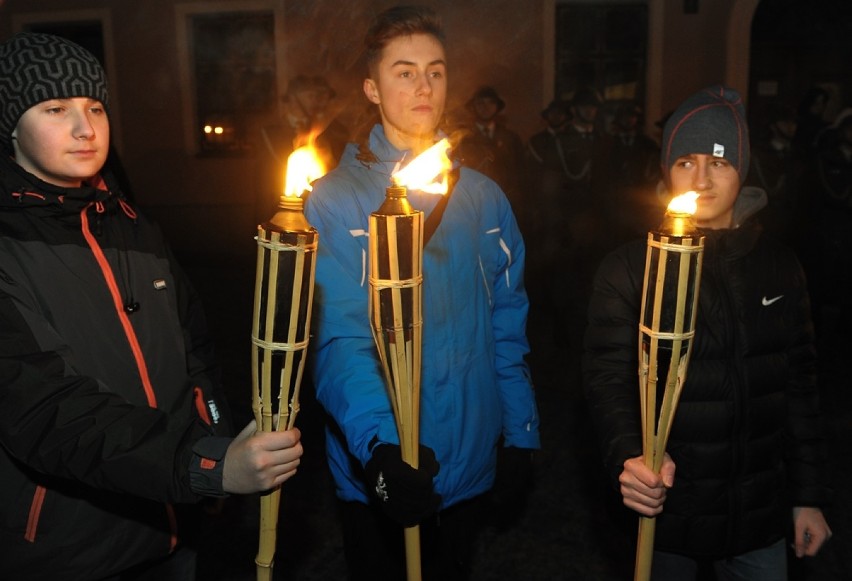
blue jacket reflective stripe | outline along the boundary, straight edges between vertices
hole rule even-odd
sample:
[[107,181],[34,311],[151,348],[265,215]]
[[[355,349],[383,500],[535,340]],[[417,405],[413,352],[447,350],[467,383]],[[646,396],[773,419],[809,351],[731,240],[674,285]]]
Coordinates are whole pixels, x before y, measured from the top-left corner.
[[[531,380],[524,358],[529,349],[525,334],[528,301],[523,285],[524,245],[508,202],[496,183],[477,172],[464,168],[440,225],[424,251],[422,380],[420,442],[434,450],[441,467],[434,484],[446,507],[485,492],[493,485],[498,437],[503,434],[506,445],[534,449],[539,448],[539,422]],[[381,442],[398,443],[398,436],[368,318],[368,218],[383,202],[391,174],[407,154],[392,147],[378,124],[370,135],[370,148],[380,161],[367,166],[356,159],[357,145],[349,144],[338,167],[316,183],[304,209],[308,219],[319,232],[311,361],[318,398],[340,429],[329,429],[327,443],[330,466],[340,499],[367,502],[367,494],[357,472],[370,459],[369,442],[375,437]],[[439,198],[417,191],[407,192],[412,206],[428,215]]]

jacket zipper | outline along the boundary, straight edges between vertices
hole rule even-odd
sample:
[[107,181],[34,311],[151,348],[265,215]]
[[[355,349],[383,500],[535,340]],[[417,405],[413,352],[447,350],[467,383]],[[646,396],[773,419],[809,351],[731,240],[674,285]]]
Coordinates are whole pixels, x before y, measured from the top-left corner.
[[128,316],[123,307],[123,303],[114,274],[101,248],[89,229],[87,211],[91,204],[81,211],[82,233],[88,244],[101,270],[113,300],[116,311],[134,356],[149,406],[153,408],[157,407],[156,397],[148,372],[140,344]]
[[[744,375],[738,357],[741,350],[740,340],[735,325],[730,322],[736,320],[735,303],[728,283],[730,274],[725,267],[726,262],[722,257],[722,253],[717,251],[716,263],[720,281],[724,281],[720,295],[724,300],[724,312],[723,316],[726,323],[726,339],[731,348],[729,355],[734,362],[734,374],[730,377],[733,384],[733,432],[742,434],[741,428],[745,420],[744,411],[746,407],[747,395],[745,391],[746,387],[742,380]],[[729,552],[737,545],[741,527],[740,510],[743,504],[740,485],[736,484],[742,474],[744,442],[745,435],[732,440],[733,448],[733,480],[731,484],[731,504],[730,508],[731,520],[728,528],[729,536],[727,542]]]

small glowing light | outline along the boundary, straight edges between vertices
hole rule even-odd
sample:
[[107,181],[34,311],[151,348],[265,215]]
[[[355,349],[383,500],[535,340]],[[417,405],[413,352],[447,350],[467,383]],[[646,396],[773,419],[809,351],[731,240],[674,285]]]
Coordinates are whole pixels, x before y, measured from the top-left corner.
[[392,181],[394,185],[436,194],[446,194],[448,187],[448,172],[452,167],[452,163],[447,154],[450,147],[449,140],[445,138],[420,154],[403,169],[392,175]]
[[312,146],[308,145],[299,148],[292,152],[288,158],[285,181],[284,196],[291,196],[300,197],[304,192],[312,190],[312,182],[326,174],[326,169],[317,151]]
[[208,125],[205,125],[203,129],[203,130],[205,134],[209,134],[213,132],[213,130],[212,126]]
[[668,205],[666,212],[693,215],[697,210],[697,201],[699,194],[693,191],[689,191],[672,199]]
[[213,130],[215,134],[220,135],[224,133],[224,128],[221,126],[216,126]]

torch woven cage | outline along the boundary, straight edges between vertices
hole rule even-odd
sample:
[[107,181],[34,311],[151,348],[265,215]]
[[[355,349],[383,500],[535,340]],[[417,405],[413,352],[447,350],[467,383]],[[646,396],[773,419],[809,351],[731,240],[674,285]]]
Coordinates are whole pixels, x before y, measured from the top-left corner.
[[389,396],[400,436],[403,458],[410,466],[417,467],[419,439],[419,409],[422,331],[422,212],[412,211],[404,198],[384,205],[370,216],[370,314],[373,332],[385,376]]
[[[704,243],[704,238],[696,234],[693,229],[680,237],[664,232],[649,232],[648,237],[638,341],[640,404],[643,438],[644,463],[656,473],[660,472],[673,419],[687,373],[687,367],[693,344]],[[640,517],[635,576],[635,581],[645,581],[650,578],[650,572],[656,519],[649,517]],[[658,380],[661,375],[665,378],[660,398]]]
[[[290,429],[294,426],[299,407],[299,391],[303,375],[308,343],[314,283],[317,232],[305,221],[300,200],[282,200],[279,212],[268,222],[259,226],[257,238],[258,250],[252,333],[252,352],[253,410],[259,431],[272,431]],[[270,581],[276,545],[280,492],[279,487],[261,496],[259,549],[256,560],[259,581]]]
[[[400,439],[402,459],[414,468],[418,467],[422,334],[422,285],[423,213],[412,209],[406,197],[406,188],[393,186],[387,189],[387,198],[380,208],[370,216],[369,227],[370,275],[369,280],[371,291],[369,309],[372,329],[385,377],[387,389]],[[409,581],[420,578],[419,527],[407,527],[405,531],[406,561]]]

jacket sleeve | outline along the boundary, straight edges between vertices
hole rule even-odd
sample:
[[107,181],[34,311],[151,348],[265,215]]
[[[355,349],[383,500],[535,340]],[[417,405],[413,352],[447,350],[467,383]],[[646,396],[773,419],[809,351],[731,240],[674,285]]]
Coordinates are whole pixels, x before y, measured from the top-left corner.
[[539,418],[532,381],[525,357],[530,350],[526,334],[526,324],[529,305],[524,283],[525,248],[521,234],[507,201],[501,195],[500,212],[500,266],[492,283],[494,291],[494,305],[492,313],[492,324],[494,332],[497,380],[503,409],[503,433],[505,445],[528,449],[540,449]]
[[49,324],[36,312],[8,293],[0,289],[0,444],[13,459],[42,476],[70,479],[98,488],[134,495],[159,501],[191,502],[199,499],[190,489],[188,467],[192,453],[190,443],[208,434],[207,428],[192,415],[189,401],[180,408],[188,411],[185,417],[170,417],[162,410],[131,404],[123,398],[106,390],[96,379],[74,374],[73,363],[62,349],[43,350],[34,336],[35,328],[41,336],[51,332]]
[[595,276],[588,311],[588,318],[584,341],[583,368],[583,383],[591,418],[599,440],[606,469],[615,483],[622,470],[624,461],[642,454],[638,380],[638,325],[644,267],[642,260],[641,246],[631,245],[608,255],[602,262]]
[[824,465],[823,443],[817,382],[817,362],[810,305],[804,275],[798,263],[791,257],[793,264],[789,267],[795,274],[794,283],[799,300],[791,301],[790,314],[791,342],[786,355],[790,371],[787,389],[788,415],[784,447],[792,506],[825,506],[830,500],[831,493],[826,484]]
[[182,269],[177,263],[173,256],[169,253],[171,269],[174,274],[177,284],[178,310],[186,348],[187,371],[194,399],[194,406],[202,421],[209,426],[212,432],[218,436],[232,436],[234,432],[233,420],[223,386],[221,370],[216,358],[214,342],[209,330],[201,298]]
[[327,187],[321,181],[315,188],[305,207],[306,217],[319,233],[315,286],[315,303],[312,318],[312,355],[310,359],[317,399],[343,432],[349,451],[364,465],[371,456],[370,444],[373,438],[386,443],[398,443],[399,439],[369,321],[366,222],[360,222],[362,210],[343,204],[327,204]]

